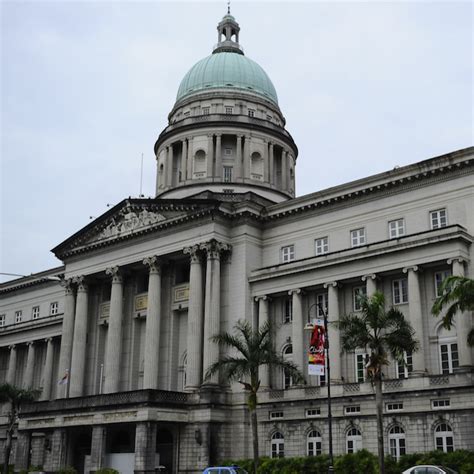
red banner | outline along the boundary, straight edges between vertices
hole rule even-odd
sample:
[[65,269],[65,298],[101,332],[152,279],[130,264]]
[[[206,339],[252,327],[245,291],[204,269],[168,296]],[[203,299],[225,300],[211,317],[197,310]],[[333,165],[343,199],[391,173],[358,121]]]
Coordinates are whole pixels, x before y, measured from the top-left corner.
[[324,321],[318,318],[315,322],[311,337],[310,345],[308,353],[308,375],[325,375],[325,336]]

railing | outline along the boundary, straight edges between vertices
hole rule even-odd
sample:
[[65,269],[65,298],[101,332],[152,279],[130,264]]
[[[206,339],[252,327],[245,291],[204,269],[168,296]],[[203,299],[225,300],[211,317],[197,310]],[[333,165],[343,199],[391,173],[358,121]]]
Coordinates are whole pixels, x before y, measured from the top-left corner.
[[59,313],[54,315],[50,315],[34,319],[27,320],[2,326],[0,326],[0,332],[4,332],[6,331],[20,329],[24,330],[30,326],[34,326],[38,324],[52,324],[57,322],[62,319],[64,313]]
[[194,395],[182,392],[178,392],[158,390],[139,390],[137,391],[123,392],[62,399],[30,403],[22,406],[20,417],[27,415],[42,414],[52,412],[77,411],[93,411],[100,408],[111,409],[132,405],[173,406],[185,406],[195,400]]

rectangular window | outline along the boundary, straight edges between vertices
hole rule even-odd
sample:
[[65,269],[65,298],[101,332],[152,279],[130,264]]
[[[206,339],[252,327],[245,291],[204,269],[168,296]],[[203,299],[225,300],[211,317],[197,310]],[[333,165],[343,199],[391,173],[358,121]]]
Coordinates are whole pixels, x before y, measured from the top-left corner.
[[357,247],[363,245],[365,245],[366,241],[366,239],[365,228],[360,228],[351,231],[351,246],[353,247]]
[[306,410],[306,418],[308,418],[319,417],[321,414],[321,409],[319,408],[312,408]]
[[253,109],[248,109],[248,116],[250,117],[254,117],[255,115],[255,110]]
[[401,304],[408,303],[408,283],[406,278],[401,279],[392,280],[392,292],[393,304],[396,305]]
[[449,270],[443,270],[445,271],[441,271],[435,272],[434,276],[435,290],[435,295],[436,297],[441,296],[441,286],[443,282],[447,277],[451,276],[451,271]]
[[361,354],[356,354],[356,368],[355,366],[356,372],[356,381],[357,383],[361,383],[365,381],[366,373],[366,368],[365,370],[367,354],[363,353]]
[[15,323],[20,323],[22,320],[22,312],[20,309],[19,311],[15,311]]
[[328,308],[328,297],[327,293],[320,293],[316,294],[316,313],[318,318],[324,318],[325,314],[325,312],[327,316]]
[[357,287],[353,287],[353,311],[360,311],[361,309],[361,302],[360,300],[361,296],[365,296],[366,294],[366,286],[361,286]]
[[404,356],[404,360],[402,363],[401,361],[397,362],[396,368],[397,372],[397,378],[400,379],[408,378],[411,373],[412,373],[413,369],[413,361],[412,354],[410,353],[405,353]]
[[284,415],[283,411],[274,411],[269,413],[269,417],[270,419],[274,419],[283,418],[284,416]]
[[202,110],[202,114],[205,115],[209,115],[210,113],[210,107],[203,107]]
[[266,115],[266,119],[270,121],[272,120],[272,116],[270,115]]
[[292,311],[293,313],[292,303],[292,299],[291,297],[285,299],[283,307],[283,322],[286,323],[291,323],[292,321],[293,316]]
[[227,156],[232,156],[233,152],[232,154],[232,148],[230,147],[225,147],[224,150],[224,155]]
[[6,316],[5,314],[1,314],[0,317],[0,327],[4,327],[6,322]]
[[404,219],[396,219],[398,220],[389,221],[388,225],[389,227],[389,237],[390,239],[400,237],[405,235],[405,223]]
[[431,211],[430,214],[431,229],[436,229],[444,227],[448,226],[447,225],[447,216],[446,209],[437,209],[439,210]]
[[450,343],[446,344],[441,344],[440,347],[441,364],[442,374],[449,374],[453,373],[454,369],[459,368],[459,363],[458,348],[457,343]]
[[224,166],[223,168],[223,172],[224,182],[232,182],[232,175],[233,167],[229,166]]
[[294,245],[288,245],[290,246],[285,246],[281,248],[281,259],[282,263],[292,262],[295,258],[295,252]]
[[388,412],[399,411],[403,410],[403,403],[401,402],[392,402],[386,404],[386,411]]
[[32,309],[32,319],[38,319],[40,316],[40,306],[34,306]]
[[360,413],[360,406],[358,405],[354,405],[350,406],[345,406],[344,409],[345,414],[349,415],[352,414],[356,414]]
[[190,115],[190,111],[187,111],[183,113],[184,117],[189,117]]
[[52,302],[50,305],[50,315],[57,315],[59,311],[59,307],[58,302]]
[[450,408],[450,399],[436,399],[431,401],[431,405],[433,409],[437,409]]
[[328,237],[323,237],[321,238],[315,239],[315,254],[318,255],[322,255],[328,253],[329,249],[328,242]]
[[226,106],[225,109],[225,114],[230,115],[234,114],[233,113],[233,107]]

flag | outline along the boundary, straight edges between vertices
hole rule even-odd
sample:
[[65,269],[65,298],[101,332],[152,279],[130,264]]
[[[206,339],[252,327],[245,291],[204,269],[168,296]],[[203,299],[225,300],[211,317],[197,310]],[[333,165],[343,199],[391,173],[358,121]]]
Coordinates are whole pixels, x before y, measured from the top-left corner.
[[69,376],[69,372],[67,369],[63,377],[58,381],[58,385],[64,385],[68,383]]
[[308,375],[325,375],[325,334],[324,321],[318,318],[315,322],[311,338],[308,354]]

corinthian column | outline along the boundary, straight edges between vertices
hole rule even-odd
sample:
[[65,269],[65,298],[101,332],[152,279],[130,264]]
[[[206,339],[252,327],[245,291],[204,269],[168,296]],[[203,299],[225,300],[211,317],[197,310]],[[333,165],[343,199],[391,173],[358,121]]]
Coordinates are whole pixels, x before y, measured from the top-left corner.
[[419,342],[419,350],[412,354],[413,368],[413,375],[420,375],[426,372],[425,357],[425,350],[423,324],[422,304],[421,300],[419,280],[419,270],[418,266],[411,266],[403,269],[403,272],[407,274],[408,284],[408,292],[409,314],[411,324],[415,332],[415,337]]
[[203,287],[202,264],[200,257],[198,244],[193,246],[185,248],[184,253],[190,255],[190,279],[188,309],[187,338],[187,354],[186,385],[185,390],[189,391],[196,390],[201,385],[202,369],[203,324]]
[[183,140],[182,141],[182,146],[181,167],[181,180],[182,182],[186,181],[187,177],[186,175],[187,171],[187,165],[188,153],[187,140],[185,139]]
[[235,172],[235,176],[234,180],[237,181],[242,181],[243,176],[242,169],[242,135],[237,135],[236,139],[236,146],[237,150],[236,151]]
[[214,152],[213,135],[211,134],[209,135],[208,136],[208,151],[206,159],[207,169],[207,178],[212,178],[210,177],[214,176],[213,170],[214,166]]
[[338,321],[340,316],[338,286],[338,282],[331,282],[324,284],[324,288],[327,288],[328,292],[328,333],[329,349],[331,376],[331,380],[339,381],[342,379],[341,364],[341,347],[339,330],[334,323]]
[[[455,322],[457,335],[457,339],[459,359],[459,368],[455,370],[463,371],[467,369],[471,369],[473,364],[472,360],[471,349],[467,342],[467,336],[472,328],[472,320],[469,314],[458,311],[455,316]],[[452,276],[465,277],[464,260],[465,259],[459,258],[448,259],[448,264],[452,264]]]
[[143,260],[143,264],[149,267],[148,299],[146,322],[144,370],[143,389],[158,389],[158,368],[159,360],[160,338],[161,306],[161,265],[157,257],[153,256]]
[[166,187],[171,187],[172,185],[173,173],[173,147],[171,143],[167,148],[166,172]]
[[269,158],[269,146],[267,141],[264,141],[264,158],[263,156],[264,164],[264,180],[267,184],[270,180],[270,176],[269,171],[270,173]]
[[[72,352],[74,336],[75,314],[75,307],[76,303],[75,298],[72,278],[61,282],[65,289],[65,306],[62,325],[61,342],[60,348],[59,365],[58,372],[60,380],[65,376],[66,372],[70,373]],[[64,398],[66,395],[65,390],[59,390],[58,398]]]
[[10,347],[9,345],[10,353],[8,368],[6,378],[6,383],[13,385],[15,384],[15,379],[17,360],[17,349],[15,345],[11,345]]
[[222,160],[221,139],[221,134],[217,134],[216,137],[216,168],[214,174],[218,179],[222,178]]
[[106,268],[106,274],[112,276],[111,298],[110,303],[109,322],[107,336],[107,343],[105,359],[105,374],[104,393],[111,393],[119,391],[120,373],[120,362],[122,350],[122,336],[123,314],[123,284],[121,275],[118,266]]
[[42,375],[43,381],[43,386],[41,396],[41,400],[49,400],[51,396],[52,381],[53,365],[53,351],[54,347],[52,337],[45,340],[47,344],[45,362]]
[[[268,323],[269,319],[269,303],[270,299],[266,296],[262,296],[254,299],[258,302],[258,323],[257,327],[253,330],[261,328],[264,325]],[[260,367],[259,369],[261,388],[266,389],[270,387],[270,373],[269,366],[265,365]]]
[[84,379],[86,352],[87,333],[88,299],[88,287],[83,276],[74,279],[74,282],[78,284],[76,304],[74,331],[74,340],[72,350],[72,354],[69,395],[71,397],[78,397],[84,395]]
[[34,369],[35,357],[36,347],[33,341],[27,343],[28,349],[27,356],[26,369],[24,378],[24,382],[23,384],[24,388],[33,388],[34,373]]
[[363,275],[362,280],[364,282],[366,282],[366,291],[367,297],[371,297],[377,291],[376,278],[377,278],[375,274],[374,274]]
[[282,150],[281,160],[282,172],[282,189],[286,192],[289,188],[288,181],[289,183],[289,174],[288,155],[288,151]]
[[293,317],[292,322],[292,338],[293,358],[293,362],[297,365],[299,370],[303,373],[304,371],[304,357],[305,353],[304,346],[304,339],[303,302],[302,303],[303,294],[301,289],[289,290],[288,294],[293,297],[292,298]]
[[243,170],[242,176],[246,179],[250,179],[250,162],[251,164],[250,156],[250,144],[251,140],[250,136],[246,136],[245,139],[244,143]]
[[[204,330],[204,351],[203,356],[204,372],[204,376],[209,368],[219,360],[219,345],[210,339],[220,333],[220,312],[221,308],[220,293],[220,255],[223,250],[228,250],[229,247],[225,244],[213,240],[200,245],[201,249],[207,252],[206,284],[205,305]],[[207,379],[205,382],[209,384],[218,384],[219,380],[217,373]]]
[[274,177],[274,144],[270,141],[269,148],[269,181],[272,186],[275,184]]

